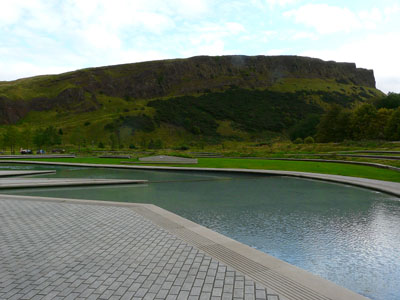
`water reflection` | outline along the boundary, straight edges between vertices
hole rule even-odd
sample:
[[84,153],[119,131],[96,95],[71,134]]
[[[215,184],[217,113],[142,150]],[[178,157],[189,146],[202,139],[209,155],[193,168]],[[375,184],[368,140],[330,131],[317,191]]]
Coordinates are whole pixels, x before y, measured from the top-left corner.
[[[309,180],[280,177],[222,174],[142,171],[76,168],[71,169],[58,167],[56,177],[120,178],[141,179],[166,183],[151,183],[145,186],[130,186],[95,188],[73,188],[9,191],[9,193],[131,202],[153,203],[228,236],[337,283],[373,299],[399,300],[400,287],[400,201],[396,198],[371,191],[342,185]],[[38,169],[49,169],[49,166],[42,166]]]

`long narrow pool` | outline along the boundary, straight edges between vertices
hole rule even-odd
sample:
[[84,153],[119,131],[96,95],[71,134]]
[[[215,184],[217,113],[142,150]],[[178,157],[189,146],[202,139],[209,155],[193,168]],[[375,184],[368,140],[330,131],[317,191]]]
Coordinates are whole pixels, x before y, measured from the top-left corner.
[[282,177],[236,174],[218,174],[206,172],[173,172],[42,166],[14,165],[12,166],[0,166],[0,169],[57,169],[57,174],[40,177],[69,177],[147,179],[150,183],[145,185],[87,188],[67,188],[4,190],[0,193],[9,194],[59,197],[129,202],[152,203],[225,235],[334,282],[372,299],[400,300],[400,202],[398,198],[364,189],[343,185],[310,180]]

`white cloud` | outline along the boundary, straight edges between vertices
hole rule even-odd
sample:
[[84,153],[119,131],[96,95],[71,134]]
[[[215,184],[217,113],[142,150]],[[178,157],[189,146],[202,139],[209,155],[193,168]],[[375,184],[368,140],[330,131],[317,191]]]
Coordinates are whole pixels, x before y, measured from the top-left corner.
[[278,32],[277,32],[273,30],[267,30],[267,31],[260,32],[262,33],[257,37],[253,37],[253,39],[255,39],[259,40],[264,43],[268,43],[269,42],[273,39],[278,35]]
[[210,12],[212,4],[212,0],[195,0],[191,1],[183,0],[171,0],[167,1],[163,1],[168,4],[170,9],[173,13],[178,13],[179,16],[186,18],[198,18]]
[[[22,9],[23,7],[20,3],[16,2],[12,1],[1,1],[0,4],[0,26],[6,26],[10,24],[15,23],[20,17],[22,13]],[[14,5],[10,5],[10,4],[14,3]]]
[[[250,4],[250,5],[263,12],[267,12],[268,10],[273,11],[276,9],[278,9],[286,7],[290,5],[294,5],[302,0],[251,0],[247,2]],[[239,1],[239,3],[243,4],[244,3]]]
[[368,11],[360,11],[358,14],[360,21],[364,28],[369,29],[375,29],[379,23],[380,24],[383,20],[383,14],[380,9],[374,8],[372,10]]
[[300,23],[313,28],[320,34],[326,34],[344,31],[345,32],[349,32],[362,27],[362,24],[356,14],[351,11],[347,8],[343,8],[324,4],[307,4],[297,9],[285,12],[284,16],[294,19],[296,23]]
[[400,92],[400,82],[398,70],[400,70],[400,61],[398,58],[398,53],[400,53],[400,32],[389,32],[391,33],[379,34],[372,34],[347,44],[342,45],[338,47],[327,50],[315,51],[312,50],[303,52],[299,55],[318,57],[327,60],[331,60],[349,62],[356,62],[357,66],[374,70],[378,88],[386,92],[391,91]]
[[397,19],[400,12],[400,5],[397,3],[396,3],[392,5],[384,8],[383,12],[385,17],[386,21],[390,21],[393,17]]
[[293,4],[299,2],[299,0],[265,0],[265,2],[271,6],[285,6],[291,4]]
[[0,61],[0,78],[4,78],[7,79],[12,78],[14,79],[35,76],[39,74],[55,74],[63,72],[71,71],[75,67],[73,65],[65,66],[46,66],[34,64],[29,62],[21,61]]
[[[221,24],[205,24],[201,26],[197,26],[193,28],[187,37],[190,43],[190,46],[186,45],[185,49],[181,52],[185,57],[197,55],[226,55],[233,52],[225,49],[225,38],[235,37],[235,38],[239,35],[246,32],[246,30],[242,24],[234,22],[229,22]],[[237,54],[237,50],[235,53]]]
[[225,45],[223,41],[219,39],[210,42],[197,45],[198,46],[184,51],[184,56],[188,57],[200,55],[217,55],[228,54],[225,50]]
[[152,60],[158,60],[170,58],[170,57],[159,51],[155,50],[145,51],[126,50],[122,50],[118,52],[118,58],[112,57],[111,56],[112,64],[119,64],[136,62],[140,62]]
[[100,26],[92,25],[82,30],[77,32],[80,37],[84,43],[96,49],[102,49],[106,50],[109,49],[111,50],[120,49],[122,43],[117,33],[111,31],[104,26]]
[[269,50],[264,54],[267,55],[275,56],[280,55],[290,55],[290,50],[288,49],[271,49]]
[[225,25],[226,28],[229,33],[235,35],[246,31],[243,25],[235,22],[227,22]]
[[316,34],[311,32],[300,31],[295,33],[291,36],[291,39],[296,40],[306,39],[317,40],[318,38]]
[[325,4],[307,4],[297,9],[291,10],[284,13],[284,17],[293,18],[296,23],[303,24],[314,29],[321,34],[329,34],[339,32],[349,33],[356,30],[363,29],[375,29],[377,25],[382,23],[384,19],[384,15],[388,16],[389,12],[384,12],[378,8],[374,8],[370,10],[363,10],[356,12],[354,12],[345,7],[332,6]]

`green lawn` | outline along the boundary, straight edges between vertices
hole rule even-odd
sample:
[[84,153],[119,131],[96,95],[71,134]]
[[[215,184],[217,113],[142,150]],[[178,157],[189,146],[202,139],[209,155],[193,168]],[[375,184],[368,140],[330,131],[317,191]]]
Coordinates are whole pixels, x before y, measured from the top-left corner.
[[[253,159],[241,159],[219,158],[200,158],[198,165],[174,165],[176,166],[214,168],[235,168],[258,169],[277,170],[294,171],[320,173],[359,177],[389,181],[400,182],[400,172],[372,167],[337,163],[328,163],[314,162],[292,161],[269,160]],[[135,161],[135,159],[129,159],[85,158],[56,158],[52,159],[29,159],[32,160],[58,162],[81,163],[106,164],[120,164],[121,161]]]
[[349,176],[390,181],[400,182],[400,172],[368,166],[355,165],[339,163],[327,163],[315,162],[293,161],[271,160],[245,159],[205,158],[203,159],[199,159],[198,167],[230,168],[262,169],[307,172],[329,174]]

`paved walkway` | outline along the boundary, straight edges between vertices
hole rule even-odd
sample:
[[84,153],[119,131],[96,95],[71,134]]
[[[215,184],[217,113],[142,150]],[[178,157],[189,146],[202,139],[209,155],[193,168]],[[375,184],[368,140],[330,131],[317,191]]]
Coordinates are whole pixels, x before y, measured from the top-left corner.
[[57,172],[54,170],[45,170],[41,171],[27,170],[0,170],[0,177],[7,177],[20,176],[37,175],[52,174]]
[[69,155],[61,154],[41,154],[37,155],[33,154],[26,154],[24,155],[0,155],[0,159],[20,159],[39,158],[74,158],[77,156],[68,154]]
[[55,187],[62,187],[69,186],[67,187],[80,186],[112,185],[133,184],[142,184],[147,183],[147,180],[135,180],[113,179],[96,179],[74,178],[0,178],[0,189],[21,188],[32,188]]
[[268,289],[228,266],[218,261],[153,223],[129,208],[41,202],[20,201],[2,196],[0,200],[0,299],[187,299],[261,299],[278,300],[279,296],[269,293]]
[[217,233],[153,205],[35,197],[26,196],[0,195],[0,299],[214,299],[323,300],[365,300],[365,298],[337,285]]

